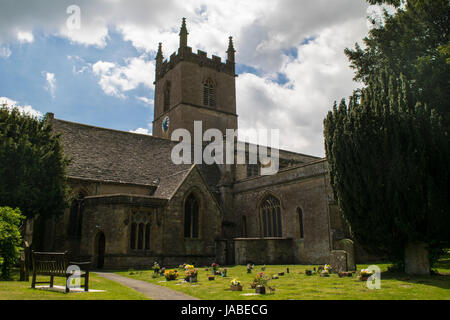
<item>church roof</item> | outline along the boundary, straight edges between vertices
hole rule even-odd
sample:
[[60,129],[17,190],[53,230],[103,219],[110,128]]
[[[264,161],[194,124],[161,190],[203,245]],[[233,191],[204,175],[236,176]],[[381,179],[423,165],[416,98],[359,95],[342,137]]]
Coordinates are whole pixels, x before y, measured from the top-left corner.
[[[97,127],[56,119],[52,119],[53,130],[60,135],[65,155],[71,159],[68,169],[68,175],[74,178],[87,179],[107,182],[154,186],[158,186],[153,196],[163,198],[169,198],[185,178],[193,166],[189,164],[175,165],[170,158],[172,149],[177,143],[169,140],[146,135]],[[213,193],[220,178],[220,173],[217,166],[198,165],[199,170]]]

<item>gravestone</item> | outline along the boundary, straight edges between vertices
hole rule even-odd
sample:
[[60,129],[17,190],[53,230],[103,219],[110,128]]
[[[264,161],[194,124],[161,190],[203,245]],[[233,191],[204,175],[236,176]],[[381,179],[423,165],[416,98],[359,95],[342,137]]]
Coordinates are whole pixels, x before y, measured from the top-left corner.
[[348,271],[356,271],[355,250],[354,243],[352,240],[348,239],[343,239],[336,242],[335,247],[336,250],[342,250],[346,251],[347,255],[347,265]]
[[346,251],[342,250],[332,250],[330,254],[330,264],[332,268],[332,272],[336,273],[348,271],[347,264],[347,255]]
[[408,243],[405,247],[405,272],[410,275],[430,275],[430,267],[428,255],[428,251],[427,244],[423,243]]

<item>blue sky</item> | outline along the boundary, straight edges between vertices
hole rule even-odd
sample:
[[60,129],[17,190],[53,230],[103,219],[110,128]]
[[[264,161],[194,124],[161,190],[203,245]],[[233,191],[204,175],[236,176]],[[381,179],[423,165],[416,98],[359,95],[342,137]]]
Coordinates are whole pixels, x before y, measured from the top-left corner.
[[177,49],[179,29],[182,17],[187,17],[190,46],[218,56],[225,60],[229,35],[233,36],[237,53],[237,103],[240,129],[280,128],[281,148],[323,156],[322,121],[334,101],[349,96],[358,85],[352,81],[353,75],[343,51],[361,40],[367,33],[367,5],[361,0],[342,0],[338,1],[318,0],[243,1],[229,0],[208,1],[204,0],[172,1],[106,0],[78,1],[81,14],[80,30],[72,31],[67,28],[67,19],[72,16],[65,11],[70,1],[55,2],[48,0],[30,3],[23,0],[4,0],[0,12],[0,96],[3,100],[39,113],[54,112],[56,118],[110,128],[151,134],[151,123],[153,119],[154,73],[154,60],[157,43],[162,42],[165,59]]
[[[154,90],[141,86],[129,92],[129,97],[122,99],[105,94],[98,84],[98,80],[94,74],[88,71],[77,73],[83,66],[94,63],[100,60],[113,61],[123,63],[123,57],[135,57],[139,56],[137,49],[132,46],[129,41],[124,41],[118,33],[110,33],[105,48],[70,43],[68,39],[57,36],[45,36],[35,32],[33,43],[16,43],[8,46],[13,53],[8,59],[0,59],[0,69],[4,76],[0,78],[1,95],[17,101],[22,105],[31,105],[42,113],[53,112],[57,118],[127,131],[135,127],[144,126],[153,119],[153,109],[142,101],[133,98],[137,96],[153,97]],[[47,89],[46,73],[54,73],[56,81],[54,95]]]

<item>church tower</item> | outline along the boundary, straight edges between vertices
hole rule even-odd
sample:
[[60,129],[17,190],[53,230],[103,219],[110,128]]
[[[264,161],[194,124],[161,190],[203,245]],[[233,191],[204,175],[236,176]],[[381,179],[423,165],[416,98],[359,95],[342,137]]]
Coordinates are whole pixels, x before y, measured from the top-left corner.
[[180,33],[180,43],[178,51],[172,54],[169,60],[164,60],[161,42],[156,56],[155,92],[153,131],[154,137],[170,138],[173,131],[179,128],[183,128],[189,131],[193,138],[194,130],[194,121],[202,121],[203,132],[210,128],[217,128],[225,135],[227,129],[237,129],[235,73],[235,52],[232,39],[230,36],[226,63],[222,62],[220,57],[214,56],[208,58],[207,53],[200,50],[196,53],[192,53],[192,48],[188,46],[188,32],[185,18],[183,18]]

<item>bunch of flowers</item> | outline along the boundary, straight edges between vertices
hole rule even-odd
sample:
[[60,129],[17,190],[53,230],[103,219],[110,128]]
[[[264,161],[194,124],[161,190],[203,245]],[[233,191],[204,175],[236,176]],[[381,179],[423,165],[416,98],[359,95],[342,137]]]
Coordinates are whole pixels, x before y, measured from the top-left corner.
[[216,263],[212,263],[211,266],[215,272],[216,269],[217,271],[217,269],[219,266],[220,265]]
[[198,269],[194,268],[187,268],[185,273],[186,277],[196,277],[198,273]]
[[270,277],[266,275],[262,272],[259,272],[256,276],[254,280],[254,284],[256,284],[256,286],[261,286],[265,287],[268,283],[270,279]]
[[241,282],[236,279],[234,279],[231,281],[231,285],[234,286],[240,286],[241,284]]
[[332,268],[329,264],[325,264],[323,270],[324,268],[324,272],[325,271],[331,272]]
[[221,275],[222,277],[226,277],[227,273],[227,268],[223,268],[221,271]]
[[368,269],[362,269],[360,272],[361,276],[366,277],[373,275],[373,271]]
[[159,273],[160,269],[161,269],[159,264],[157,264],[159,263],[155,261],[153,265],[154,274],[155,273]]
[[195,268],[194,265],[191,265],[188,264],[184,265],[184,267],[185,270],[194,269]]
[[178,276],[178,271],[176,270],[166,270],[164,273],[164,277],[165,275],[166,280],[170,281],[171,280],[176,280]]

